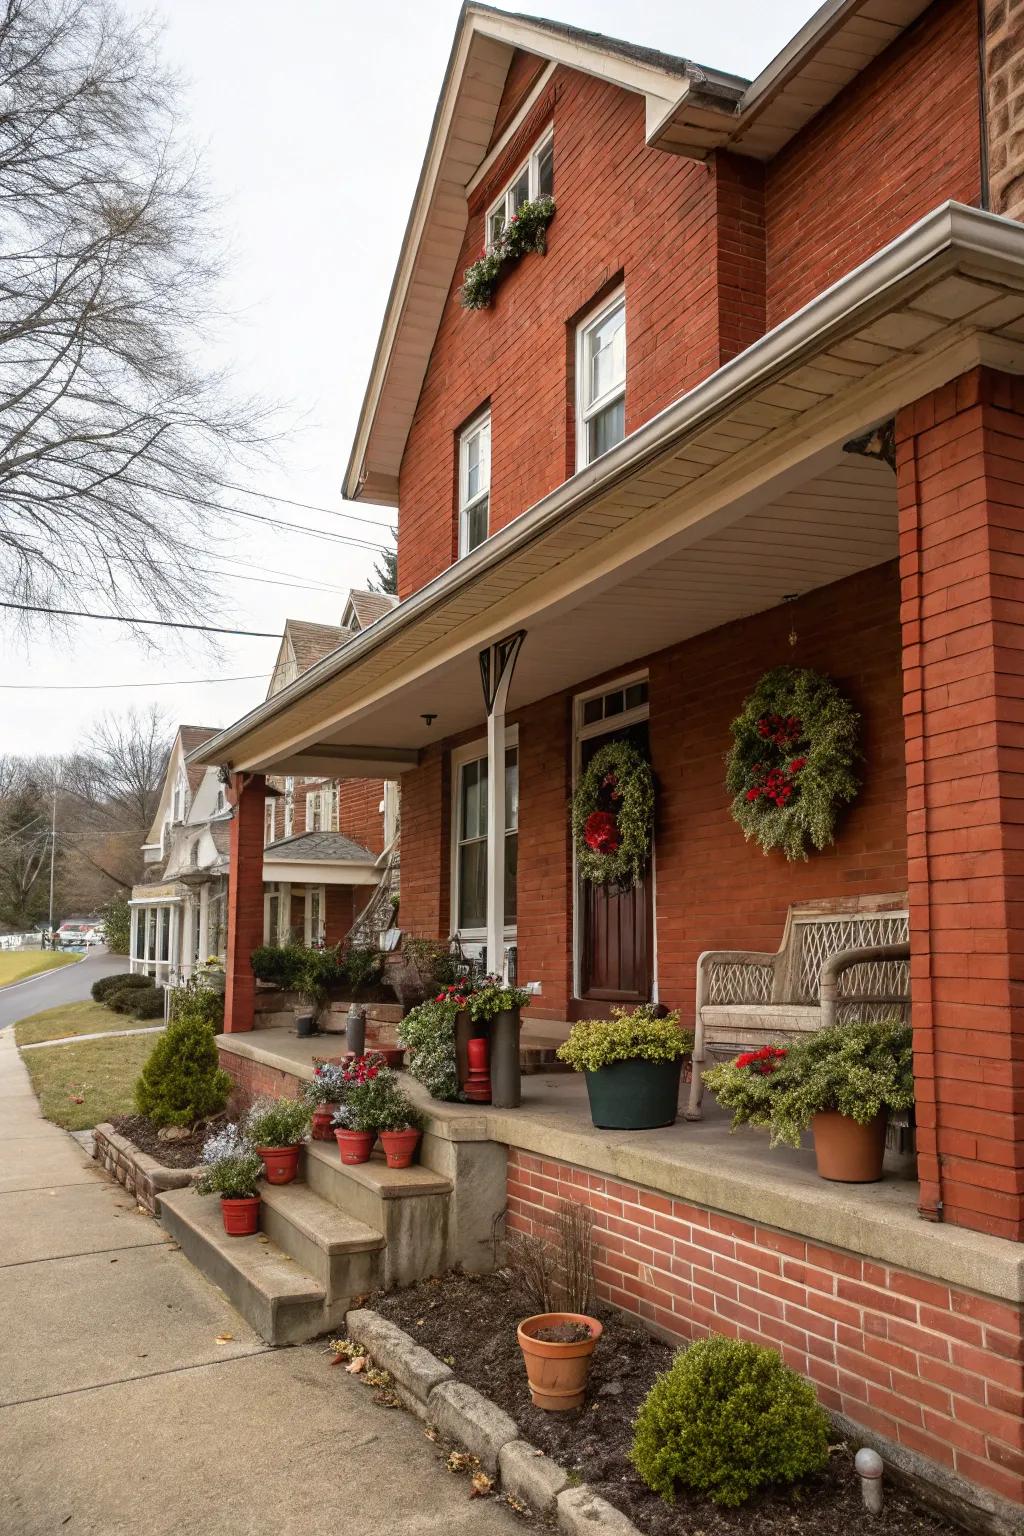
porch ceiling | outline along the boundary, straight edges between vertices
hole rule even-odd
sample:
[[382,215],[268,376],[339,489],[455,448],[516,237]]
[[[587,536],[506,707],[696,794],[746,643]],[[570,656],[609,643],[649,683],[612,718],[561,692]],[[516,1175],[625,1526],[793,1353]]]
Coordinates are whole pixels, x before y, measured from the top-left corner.
[[843,442],[981,361],[1010,372],[1024,372],[1024,228],[1013,222],[948,203],[538,504],[373,626],[194,754],[195,761],[231,763],[234,768],[302,772],[300,754],[356,746],[365,754],[416,750],[431,740],[480,724],[485,719],[476,657],[480,648],[521,626],[528,631],[509,701],[510,709],[687,637],[885,560],[896,551],[894,478],[887,467],[844,455]]

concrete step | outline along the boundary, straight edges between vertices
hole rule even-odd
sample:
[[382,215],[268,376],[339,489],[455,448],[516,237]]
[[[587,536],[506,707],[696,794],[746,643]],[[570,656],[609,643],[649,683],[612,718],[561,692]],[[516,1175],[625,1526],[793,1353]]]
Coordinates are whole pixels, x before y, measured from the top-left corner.
[[353,1297],[367,1294],[382,1283],[384,1264],[381,1252],[386,1244],[383,1234],[339,1209],[300,1181],[280,1186],[262,1184],[261,1229],[324,1288],[328,1318],[332,1326],[340,1322]]
[[227,1295],[228,1299],[266,1341],[272,1344],[295,1344],[318,1336],[334,1324],[328,1315],[326,1289],[274,1243],[258,1236],[234,1237],[225,1234],[218,1198],[198,1196],[190,1187],[159,1195],[160,1219],[193,1264]]
[[351,1166],[342,1164],[336,1143],[308,1142],[304,1148],[299,1170],[308,1187],[336,1208],[384,1236],[383,1277],[384,1285],[407,1285],[426,1276],[441,1273],[449,1260],[452,1180],[418,1164],[406,1170],[388,1169],[382,1151],[376,1150],[368,1163]]

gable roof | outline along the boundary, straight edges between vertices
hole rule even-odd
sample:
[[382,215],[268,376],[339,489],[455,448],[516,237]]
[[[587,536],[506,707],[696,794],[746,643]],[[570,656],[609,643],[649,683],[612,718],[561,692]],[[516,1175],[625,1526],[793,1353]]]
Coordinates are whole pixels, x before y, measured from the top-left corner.
[[349,594],[342,620],[343,627],[352,629],[350,620],[353,615],[356,622],[355,628],[363,630],[397,606],[398,597],[390,594],[352,589]]
[[291,640],[292,650],[299,674],[347,641],[349,634],[342,626],[327,625],[292,619],[287,619],[285,629]]
[[467,0],[462,9],[434,118],[342,486],[343,496],[396,507],[402,455],[468,224],[468,193],[482,164],[507,141],[545,85],[548,71],[543,71],[495,145],[491,140],[512,56],[520,50],[607,81],[645,98],[647,144],[671,153],[702,159],[719,147],[767,161],[927,7],[931,0],[828,0],[753,83],[685,59],[580,28],[510,12]]
[[182,754],[185,761],[186,771],[190,794],[194,796],[202,781],[205,771],[200,765],[188,763],[189,754],[218,733],[217,728],[212,728],[183,725],[179,727],[178,735],[181,743]]
[[342,833],[324,830],[300,833],[276,841],[267,845],[264,850],[264,862],[316,862],[373,864],[377,856],[368,849]]

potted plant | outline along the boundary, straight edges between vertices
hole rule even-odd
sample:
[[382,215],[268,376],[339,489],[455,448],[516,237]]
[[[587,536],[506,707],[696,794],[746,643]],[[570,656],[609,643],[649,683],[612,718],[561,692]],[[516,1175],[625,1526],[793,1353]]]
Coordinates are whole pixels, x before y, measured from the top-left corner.
[[337,1111],[344,1099],[345,1087],[344,1069],[341,1064],[314,1058],[314,1077],[304,1087],[304,1102],[312,1112],[311,1127],[312,1140],[333,1141],[332,1124]]
[[409,1071],[435,1099],[448,1102],[457,1100],[459,1087],[457,1021],[465,1009],[465,996],[454,985],[414,1008],[398,1024],[398,1041],[409,1051]]
[[301,1036],[310,1035],[318,1029],[320,1018],[328,1004],[331,987],[343,978],[339,944],[332,947],[312,947],[297,948],[294,956],[292,974],[292,986],[306,1005],[296,1016],[296,1033]]
[[804,1131],[812,1129],[819,1176],[841,1182],[875,1182],[881,1178],[888,1112],[907,1110],[913,1105],[912,1028],[896,1019],[826,1027],[788,1048],[767,1046],[704,1072],[704,1080],[721,1104],[733,1111],[733,1127],[746,1123],[769,1128],[772,1147],[781,1141],[799,1149]]
[[297,1174],[300,1148],[309,1129],[310,1111],[305,1102],[283,1098],[261,1098],[254,1103],[245,1122],[245,1136],[263,1162],[267,1183],[286,1184],[292,1182]]
[[684,1057],[692,1054],[694,1035],[680,1028],[678,1012],[662,1013],[658,1005],[645,1004],[633,1009],[613,1008],[611,1019],[581,1020],[574,1024],[566,1041],[558,1048],[557,1057],[585,1075],[593,1123],[599,1128],[640,1130],[672,1125],[677,1115],[680,1075]]
[[425,1123],[425,1118],[390,1075],[383,1080],[384,1085],[375,1114],[378,1121],[377,1129],[384,1152],[387,1167],[399,1169],[410,1167],[414,1161]]
[[518,1325],[517,1336],[524,1358],[532,1400],[535,1406],[548,1411],[568,1411],[582,1406],[592,1354],[603,1331],[601,1322],[586,1314],[567,1312],[546,1312],[529,1317]]
[[521,1102],[521,1083],[519,1053],[521,1009],[529,1004],[530,996],[525,990],[504,981],[498,976],[489,975],[467,995],[466,1006],[474,1023],[487,1025],[490,1037],[490,1060],[491,1102],[497,1108],[518,1108]]
[[263,1173],[263,1162],[254,1149],[241,1134],[237,1126],[229,1125],[205,1143],[201,1159],[203,1167],[194,1187],[199,1195],[216,1194],[220,1195],[222,1216],[225,1232],[229,1235],[250,1235],[258,1230],[260,1201],[259,1181]]
[[344,1096],[332,1122],[342,1164],[357,1165],[369,1161],[377,1136],[378,1128],[377,1111],[381,1101],[376,1086],[378,1079],[394,1078],[378,1053],[369,1053],[344,1063],[342,1069]]
[[418,1005],[444,985],[455,980],[462,965],[460,957],[453,954],[449,945],[441,941],[418,937],[403,933],[397,945],[388,951],[384,963],[384,978],[404,1008]]

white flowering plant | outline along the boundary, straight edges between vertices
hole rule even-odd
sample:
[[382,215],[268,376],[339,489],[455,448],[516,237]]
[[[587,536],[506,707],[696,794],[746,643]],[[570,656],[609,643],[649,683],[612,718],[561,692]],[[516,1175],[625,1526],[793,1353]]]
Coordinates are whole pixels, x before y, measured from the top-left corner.
[[231,1123],[206,1140],[201,1154],[202,1172],[193,1186],[200,1195],[217,1194],[226,1199],[252,1198],[258,1194],[259,1181],[263,1173],[263,1162],[237,1125]]

